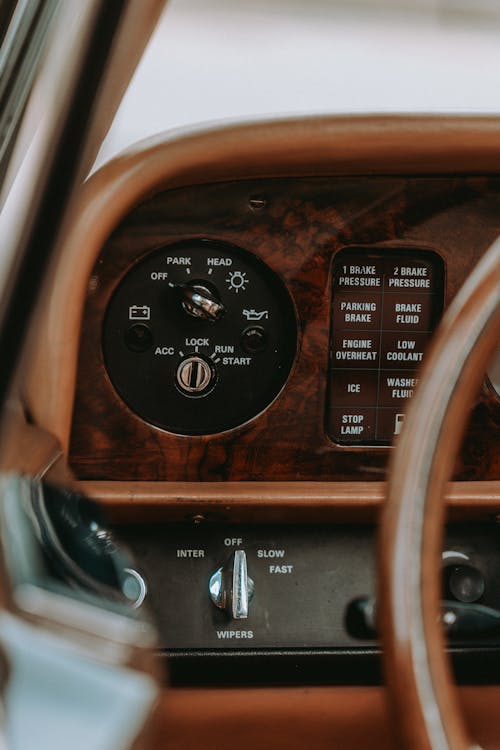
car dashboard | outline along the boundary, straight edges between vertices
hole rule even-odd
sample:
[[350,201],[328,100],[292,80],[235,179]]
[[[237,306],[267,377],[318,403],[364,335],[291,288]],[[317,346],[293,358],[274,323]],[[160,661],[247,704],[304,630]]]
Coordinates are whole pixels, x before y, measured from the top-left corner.
[[[419,366],[442,312],[497,234],[500,182],[495,179],[447,177],[364,177],[242,181],[181,188],[157,194],[134,209],[107,240],[90,276],[82,333],[69,465],[80,479],[124,481],[371,481],[384,479],[391,442],[403,427],[405,404],[417,386]],[[497,399],[486,381],[473,413],[455,476],[457,480],[499,480],[499,455],[495,448]]]
[[[25,386],[26,402],[32,420],[55,436],[78,489],[102,504],[111,524],[134,552],[141,577],[141,606],[151,612],[158,627],[161,653],[167,656],[170,680],[176,685],[373,684],[380,680],[380,650],[376,622],[376,521],[385,496],[391,457],[439,319],[499,232],[500,173],[490,121],[420,118],[317,118],[254,124],[191,133],[140,145],[89,178],[52,282],[50,303],[42,314]],[[446,602],[467,619],[471,607],[499,608],[500,557],[498,539],[500,405],[493,378],[485,377],[477,395],[446,499],[450,513],[440,573]],[[483,625],[471,635],[458,627],[448,634],[455,672],[462,682],[495,682],[498,665],[498,636]],[[58,460],[46,478],[57,477]]]

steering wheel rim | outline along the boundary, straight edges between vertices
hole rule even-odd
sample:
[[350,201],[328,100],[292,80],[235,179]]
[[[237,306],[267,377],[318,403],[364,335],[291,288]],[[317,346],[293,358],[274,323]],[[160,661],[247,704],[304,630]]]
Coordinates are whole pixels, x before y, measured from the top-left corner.
[[409,409],[404,429],[392,462],[387,499],[382,513],[379,537],[379,623],[382,636],[386,681],[396,726],[402,747],[418,750],[463,750],[477,746],[470,738],[463,722],[448,660],[440,618],[440,583],[439,576],[445,517],[444,492],[465,430],[472,401],[478,391],[488,363],[498,342],[500,326],[500,238],[490,248],[462,288],[445,315],[426,359],[418,389]]

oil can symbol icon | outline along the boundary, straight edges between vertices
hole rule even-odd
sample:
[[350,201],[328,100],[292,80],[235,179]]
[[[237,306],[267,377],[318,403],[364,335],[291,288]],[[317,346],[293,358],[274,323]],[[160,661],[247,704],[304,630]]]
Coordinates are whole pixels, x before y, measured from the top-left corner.
[[263,319],[269,319],[269,314],[268,310],[257,311],[253,308],[249,310],[245,308],[242,312],[243,316],[249,321],[259,321]]

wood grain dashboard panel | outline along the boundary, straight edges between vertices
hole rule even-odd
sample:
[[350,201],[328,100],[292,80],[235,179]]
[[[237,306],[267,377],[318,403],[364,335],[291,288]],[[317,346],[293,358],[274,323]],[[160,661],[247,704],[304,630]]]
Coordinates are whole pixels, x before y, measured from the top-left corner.
[[[331,291],[331,267],[337,251],[353,246],[377,249],[432,250],[444,260],[446,306],[484,252],[500,232],[500,179],[477,177],[370,177],[294,178],[233,182],[180,188],[155,195],[132,211],[105,243],[89,281],[81,340],[69,464],[81,480],[204,481],[317,481],[384,480],[390,448],[342,447],[334,444],[325,432]],[[197,237],[230,243],[258,255],[284,281],[296,305],[300,343],[292,372],[281,394],[262,414],[239,428],[211,436],[177,436],[148,424],[135,415],[117,395],[106,372],[102,350],[102,326],[107,305],[120,280],[136,261],[164,245]],[[483,480],[500,479],[500,408],[486,388],[478,397],[454,479]]]

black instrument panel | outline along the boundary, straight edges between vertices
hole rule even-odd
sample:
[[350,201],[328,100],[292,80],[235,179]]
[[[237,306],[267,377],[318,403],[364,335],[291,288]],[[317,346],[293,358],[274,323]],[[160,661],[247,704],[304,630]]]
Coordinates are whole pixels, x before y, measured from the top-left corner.
[[[155,524],[118,527],[121,536],[128,544],[149,587],[145,603],[158,623],[161,650],[169,657],[169,673],[176,684],[312,683],[323,682],[344,684],[378,682],[380,649],[377,633],[362,624],[356,614],[358,602],[376,602],[376,528],[366,524],[279,525],[213,524]],[[453,656],[457,679],[471,682],[497,682],[499,663],[500,601],[498,584],[500,580],[499,530],[497,524],[468,523],[448,527],[442,550],[443,607],[454,608],[458,619],[448,634],[448,647]],[[236,550],[246,555],[248,576],[253,584],[246,617],[239,619],[213,605],[209,584],[215,571],[230,560]]]
[[411,253],[394,249],[383,253],[369,248],[350,248],[340,252],[335,258],[332,276],[332,303],[330,344],[329,395],[327,410],[327,432],[336,443],[344,445],[389,445],[403,428],[406,402],[412,397],[418,382],[418,372],[427,346],[443,309],[444,267],[441,258],[433,252],[415,250]]
[[229,430],[254,418],[276,398],[287,379],[294,360],[297,346],[297,325],[294,305],[282,281],[258,258],[232,245],[199,240],[166,246],[145,257],[126,274],[109,303],[103,328],[103,350],[107,371],[117,391],[130,408],[148,422],[173,433],[184,435],[208,435]]

